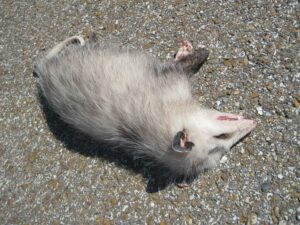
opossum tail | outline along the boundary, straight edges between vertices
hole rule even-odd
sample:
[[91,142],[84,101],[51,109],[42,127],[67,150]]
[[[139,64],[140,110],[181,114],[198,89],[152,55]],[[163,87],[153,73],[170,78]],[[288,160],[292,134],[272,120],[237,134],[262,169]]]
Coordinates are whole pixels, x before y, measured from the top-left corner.
[[[80,36],[73,36],[61,42],[55,46],[49,51],[46,54],[43,58],[44,62],[50,60],[54,57],[58,55],[63,49],[72,44],[76,44],[77,45],[79,44],[84,47],[85,43],[84,39]],[[35,77],[39,77],[39,70],[37,64],[35,64],[33,70],[33,76]]]

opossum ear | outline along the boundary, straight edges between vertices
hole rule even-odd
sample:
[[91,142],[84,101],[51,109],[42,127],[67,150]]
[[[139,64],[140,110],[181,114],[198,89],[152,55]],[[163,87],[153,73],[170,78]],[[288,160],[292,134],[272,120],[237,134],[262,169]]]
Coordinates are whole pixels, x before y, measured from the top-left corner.
[[99,40],[98,39],[95,32],[90,32],[90,34],[88,36],[88,42],[91,43],[95,43]]
[[189,152],[191,151],[194,144],[193,142],[189,142],[188,140],[188,136],[185,129],[181,130],[183,131],[176,132],[178,133],[174,136],[172,143],[172,148],[175,152],[179,152],[183,153],[185,152]]

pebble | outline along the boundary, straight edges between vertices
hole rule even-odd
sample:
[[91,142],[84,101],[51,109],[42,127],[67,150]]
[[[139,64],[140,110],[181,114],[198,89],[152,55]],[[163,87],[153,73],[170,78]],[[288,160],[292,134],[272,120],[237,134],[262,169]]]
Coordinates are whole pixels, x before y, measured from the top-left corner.
[[253,214],[249,214],[251,215],[249,216],[246,224],[249,225],[255,225],[257,222],[258,217],[257,216],[255,213],[251,213]]
[[273,84],[271,83],[270,83],[269,84],[268,83],[266,87],[270,92],[273,88]]
[[253,98],[257,98],[258,96],[257,92],[254,92],[254,90],[251,94],[252,99]]
[[273,211],[275,216],[277,216],[275,217],[279,219],[280,217],[280,211],[279,207],[275,206],[277,207],[274,207]]
[[270,188],[270,183],[268,182],[264,182],[263,184],[262,182],[261,189],[262,192],[267,192]]
[[300,220],[300,207],[298,207],[296,211],[296,218],[299,222]]
[[242,62],[242,63],[244,66],[248,66],[249,65],[249,61],[247,57],[244,57],[243,61]]
[[239,95],[241,93],[240,90],[236,89],[238,90],[233,91],[234,96],[235,95]]
[[280,180],[283,179],[284,176],[282,174],[278,174],[278,176],[277,176]]
[[224,59],[223,63],[224,63],[225,66],[229,67],[233,67],[237,65],[237,59],[233,58],[231,59]]
[[283,220],[282,220],[277,224],[280,225],[287,225],[287,222]]
[[110,225],[110,223],[109,219],[105,218],[103,221],[103,225]]
[[296,108],[300,107],[300,102],[296,99],[294,99],[293,102],[293,106]]
[[221,159],[220,162],[222,164],[226,162],[227,162],[228,159],[227,156],[224,155]]
[[300,101],[300,91],[296,96],[296,99],[299,103]]
[[261,106],[257,106],[256,108],[257,112],[259,115],[263,115],[263,108]]

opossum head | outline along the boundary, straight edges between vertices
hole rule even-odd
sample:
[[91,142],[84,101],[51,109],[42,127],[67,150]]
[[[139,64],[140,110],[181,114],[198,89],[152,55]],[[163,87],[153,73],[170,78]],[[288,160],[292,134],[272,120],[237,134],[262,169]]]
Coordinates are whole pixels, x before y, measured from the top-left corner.
[[[255,128],[256,124],[253,120],[245,119],[243,116],[226,113],[222,113],[214,110],[205,110],[207,109],[191,114],[181,123],[182,129],[176,132],[172,144],[172,149],[176,154],[175,158],[183,160],[184,157],[184,162],[182,161],[182,169],[189,167],[196,171],[192,172],[196,174],[199,170],[214,167],[226,151],[227,151],[242,138],[252,131]],[[180,164],[177,165],[180,169]]]

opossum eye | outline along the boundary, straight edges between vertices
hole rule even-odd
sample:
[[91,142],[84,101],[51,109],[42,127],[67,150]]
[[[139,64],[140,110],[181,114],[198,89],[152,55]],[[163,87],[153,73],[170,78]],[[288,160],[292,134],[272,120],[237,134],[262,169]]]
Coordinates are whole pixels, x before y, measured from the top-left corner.
[[174,137],[172,143],[172,149],[177,152],[187,152],[191,151],[193,146],[194,146],[194,143],[188,141],[188,137],[186,132],[185,129],[183,131],[179,131]]
[[222,133],[222,134],[214,136],[214,138],[221,139],[225,140],[231,138],[232,134],[228,133]]

